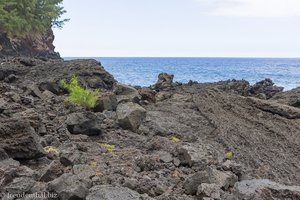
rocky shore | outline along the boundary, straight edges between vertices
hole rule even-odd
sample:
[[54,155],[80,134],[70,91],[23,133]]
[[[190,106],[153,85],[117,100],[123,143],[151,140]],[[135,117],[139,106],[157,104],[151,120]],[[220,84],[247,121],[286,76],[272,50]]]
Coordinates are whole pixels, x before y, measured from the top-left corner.
[[[152,86],[143,88],[130,86],[119,83],[96,60],[75,60],[71,61],[23,58],[0,59],[0,199],[37,199],[37,195],[44,195],[45,199],[78,200],[76,199],[99,200],[145,200],[149,199],[170,200],[187,200],[200,199],[209,200],[300,199],[300,87],[283,93],[283,88],[275,86],[271,80],[267,79],[252,85],[243,80],[231,80],[214,83],[199,83],[191,81],[187,84],[173,83],[173,76],[168,74],[159,74],[157,83]],[[82,86],[91,89],[100,89],[101,95],[95,108],[89,110],[83,107],[66,103],[65,98],[69,95],[58,86],[61,79],[69,80],[72,75],[77,75]]]

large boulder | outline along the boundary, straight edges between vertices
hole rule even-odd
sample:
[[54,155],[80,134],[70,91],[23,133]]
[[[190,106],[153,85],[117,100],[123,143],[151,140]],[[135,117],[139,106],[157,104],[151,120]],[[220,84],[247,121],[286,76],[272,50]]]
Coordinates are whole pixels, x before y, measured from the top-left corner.
[[174,75],[165,73],[160,73],[158,76],[158,80],[154,86],[154,90],[155,89],[158,91],[163,90],[167,90],[173,87],[173,81]]
[[52,181],[53,180],[63,174],[64,170],[63,172],[63,167],[61,163],[57,160],[55,160],[51,162],[50,165],[49,165],[43,170],[40,180],[46,182]]
[[67,128],[71,134],[84,134],[90,136],[96,135],[100,135],[102,132],[102,130],[101,125],[104,119],[103,117],[99,117],[99,116],[91,112],[79,112],[70,114],[67,116],[67,120],[65,122],[67,126]]
[[41,145],[40,145],[38,137],[34,129],[27,120],[15,118],[5,119],[1,120],[0,127],[0,149],[2,148],[7,154],[10,157],[16,159],[33,159],[42,157],[44,155],[44,151]]
[[145,119],[146,115],[146,111],[144,108],[137,104],[130,102],[126,103],[123,103],[118,105],[117,110],[118,123],[122,128],[127,129],[134,131],[136,131],[139,127],[142,121]]
[[150,200],[153,198],[151,198],[146,195],[142,195],[137,192],[132,190],[128,188],[122,187],[117,187],[106,185],[97,185],[99,186],[95,186],[89,190],[91,191],[90,192],[86,199],[87,200],[133,200]]
[[38,172],[35,171],[25,166],[21,166],[19,162],[15,160],[11,159],[5,159],[7,160],[0,161],[0,194],[6,192],[8,192],[12,194],[18,194],[29,191],[30,189],[35,183],[38,178]]
[[131,102],[138,103],[141,98],[140,94],[139,94],[138,90],[137,90],[133,87],[124,84],[116,83],[114,87],[114,93],[118,96],[116,96],[118,103],[127,102]]
[[254,199],[267,200],[288,199],[300,199],[300,186],[288,186],[271,181],[267,179],[256,179],[252,180],[244,180],[240,182],[237,182],[234,186],[234,190],[233,190],[235,194],[239,199],[250,200]]
[[204,183],[209,184],[214,184],[218,185],[219,189],[223,189],[226,190],[230,187],[234,186],[234,184],[238,181],[238,177],[232,173],[227,171],[220,171],[215,169],[209,168],[206,169],[198,172],[186,178],[186,179],[183,184],[183,186],[185,193],[191,195],[195,195],[197,192],[199,186]]
[[111,111],[115,111],[117,107],[118,104],[117,99],[115,94],[110,92],[106,92],[108,93],[103,93],[97,102],[97,103],[94,109],[92,109],[96,112],[103,112],[105,110]]
[[60,199],[67,200],[75,200],[73,199],[80,200],[84,200],[88,192],[87,184],[86,184],[79,179],[76,175],[68,174],[63,174],[63,175],[56,179],[55,179],[48,184],[48,190],[51,192],[57,193]]
[[138,91],[142,98],[142,100],[147,100],[149,102],[155,103],[156,101],[156,96],[155,98],[156,93],[155,91],[150,89],[151,88],[142,88],[138,90]]
[[182,165],[187,165],[191,167],[194,166],[203,167],[207,165],[209,156],[207,154],[207,150],[206,152],[203,146],[188,145],[182,145],[184,146],[180,146],[177,148],[178,156],[179,160]]

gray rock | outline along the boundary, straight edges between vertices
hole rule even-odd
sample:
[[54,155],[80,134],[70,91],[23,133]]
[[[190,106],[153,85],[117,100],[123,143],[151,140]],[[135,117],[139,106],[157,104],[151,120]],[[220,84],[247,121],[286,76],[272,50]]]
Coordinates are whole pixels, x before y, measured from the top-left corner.
[[40,82],[39,89],[43,91],[47,90],[53,93],[54,94],[59,95],[61,92],[61,90],[58,83],[50,81],[46,81],[41,83]]
[[88,190],[87,186],[84,182],[80,181],[78,177],[76,175],[68,174],[63,174],[63,175],[56,179],[55,179],[49,183],[47,188],[49,191],[57,193],[60,198],[60,199],[67,200],[75,200],[73,199],[80,200],[84,200],[87,194],[88,194]]
[[300,197],[300,186],[288,186],[284,185],[271,181],[267,179],[256,179],[252,180],[244,180],[240,182],[237,182],[234,186],[234,194],[240,199],[250,200],[251,199],[269,200],[286,199],[299,199]]
[[102,185],[100,186],[94,186],[94,187],[90,189],[90,192],[86,199],[87,200],[133,200],[150,200],[153,198],[151,198],[146,195],[142,195],[128,188],[120,187],[115,187],[107,185]]
[[41,91],[40,91],[38,86],[35,84],[29,84],[31,85],[27,86],[28,92],[28,94],[33,95],[31,96],[37,97],[41,99],[43,99],[43,95]]
[[81,165],[74,165],[73,168],[73,173],[78,176],[78,178],[82,179],[86,178],[90,178],[94,176],[95,176],[95,167],[92,167],[88,165],[84,164],[79,164]]
[[165,151],[162,151],[158,152],[159,157],[162,162],[167,163],[174,161],[173,160],[173,158],[171,154]]
[[196,165],[199,166],[206,166],[207,162],[207,156],[208,158],[206,151],[201,147],[203,146],[198,146],[198,147],[190,145],[184,145],[182,146],[177,148],[178,155],[179,161],[180,159],[181,164],[190,166],[191,167]]
[[60,153],[60,162],[65,166],[73,166],[75,164],[80,164],[81,162],[81,154],[77,148],[76,145],[71,144],[67,144],[61,147],[61,149],[62,149]]
[[284,88],[283,87],[279,87],[275,86],[272,80],[270,79],[266,79],[261,81],[260,81],[255,84],[252,87],[251,85],[250,91],[251,95],[255,96],[259,94],[265,94],[266,98],[268,99],[272,97],[276,94],[283,91]]
[[151,88],[142,88],[138,90],[138,91],[141,96],[142,100],[148,101],[154,103],[156,102],[156,96],[155,98],[156,93],[155,91],[150,89]]
[[33,127],[31,127],[28,121],[22,119],[14,118],[7,119],[1,120],[0,127],[0,141],[1,139],[0,148],[5,150],[9,157],[17,159],[32,159],[41,157],[44,155],[44,151],[42,147],[39,143],[38,137]]
[[123,84],[117,83],[114,88],[114,92],[116,95],[116,96],[118,103],[127,102],[131,102],[138,103],[140,101],[141,97],[138,91],[133,87]]
[[123,186],[133,190],[134,189],[137,187],[138,183],[138,181],[136,179],[132,178],[126,178],[124,181],[124,182]]
[[202,183],[198,188],[197,192],[197,196],[201,199],[205,197],[209,197],[215,200],[220,200],[221,196],[220,189],[219,185],[215,184],[212,184]]
[[35,185],[36,181],[29,177],[18,177],[14,179],[13,180],[13,181],[4,187],[4,191],[9,193],[12,194],[20,194],[24,192],[26,193],[27,192]]
[[198,186],[202,184],[203,183],[211,184],[215,184],[219,186],[219,188],[226,190],[231,186],[233,186],[238,180],[237,176],[230,172],[225,172],[219,171],[215,169],[210,168],[207,168],[207,169],[196,173],[186,178],[183,185],[186,194],[195,195],[198,189]]
[[165,73],[160,73],[158,76],[158,80],[154,86],[155,89],[159,91],[160,90],[164,90],[169,89],[173,87],[173,81],[174,75],[172,75]]
[[227,171],[231,171],[232,172],[239,177],[239,179],[241,178],[243,174],[243,170],[242,166],[238,164],[231,160],[226,160],[221,166],[223,170]]
[[21,98],[20,95],[14,92],[6,92],[5,95],[8,95],[6,96],[10,97],[11,100],[17,103],[20,103],[21,102]]
[[156,99],[156,101],[163,101],[167,99],[171,98],[172,94],[168,92],[164,91],[160,91],[162,92],[158,92],[155,97]]
[[125,129],[129,129],[133,131],[136,131],[139,127],[143,120],[145,119],[146,115],[146,111],[144,108],[137,104],[130,102],[126,103],[123,103],[118,105],[117,110],[118,123],[119,123],[121,127]]
[[279,103],[285,104],[291,106],[300,108],[300,87],[298,87],[296,88],[291,90],[278,93],[271,98],[271,100],[274,100]]
[[114,93],[108,92],[110,93],[107,93],[101,94],[101,96],[96,105],[94,109],[92,109],[96,112],[103,112],[105,110],[111,111],[115,111],[117,107],[118,104],[116,96]]
[[[5,159],[7,160],[0,161],[0,192],[10,191],[14,193],[24,192],[21,190],[29,190],[33,182],[34,184],[36,180],[38,180],[39,176],[38,172],[35,171],[25,166],[20,166],[19,162],[12,159]],[[22,181],[28,182],[28,184],[26,183],[22,183]]]
[[50,99],[55,97],[55,93],[54,95],[51,91],[48,90],[45,90],[42,94],[45,99]]
[[9,158],[9,157],[5,151],[1,148],[0,149],[0,161],[4,160]]
[[67,116],[67,120],[65,122],[70,133],[73,134],[83,134],[91,136],[94,135],[100,135],[102,132],[101,123],[103,122],[104,118],[98,116],[93,113],[89,112],[80,112],[76,113],[73,113]]
[[253,103],[253,105],[262,110],[268,112],[279,115],[288,119],[300,119],[300,108],[290,106],[278,103],[268,100],[262,100],[254,98],[248,98],[249,101]]
[[226,92],[232,93],[234,94],[238,94],[244,96],[249,96],[250,87],[250,83],[248,81],[242,80],[234,80],[234,79],[232,80],[222,81],[215,83],[216,88],[217,88]]
[[41,179],[39,180],[46,182],[52,181],[53,180],[58,177],[64,173],[62,164],[57,160],[55,160],[51,162],[50,165],[47,166],[42,174]]

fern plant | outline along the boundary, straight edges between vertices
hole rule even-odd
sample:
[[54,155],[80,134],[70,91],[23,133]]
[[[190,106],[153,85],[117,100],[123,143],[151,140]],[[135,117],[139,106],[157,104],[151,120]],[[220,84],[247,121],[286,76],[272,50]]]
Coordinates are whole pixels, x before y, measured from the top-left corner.
[[74,75],[75,76],[72,76],[70,81],[68,84],[65,80],[61,80],[60,83],[60,87],[68,91],[70,94],[66,99],[66,101],[74,104],[84,106],[90,109],[95,107],[97,102],[100,95],[100,91],[98,90],[94,91],[87,89],[84,88],[79,84],[78,77]]

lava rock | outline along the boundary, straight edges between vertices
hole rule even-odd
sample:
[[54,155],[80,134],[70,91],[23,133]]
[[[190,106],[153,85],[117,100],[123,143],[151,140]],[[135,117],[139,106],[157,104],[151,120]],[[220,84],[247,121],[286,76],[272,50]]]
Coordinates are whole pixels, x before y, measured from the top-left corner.
[[208,169],[196,173],[186,178],[186,179],[183,186],[186,194],[195,195],[197,192],[198,188],[202,183],[213,184],[217,184],[221,190],[221,188],[227,190],[230,186],[232,187],[238,180],[237,176],[230,172],[224,172],[214,169],[210,168],[206,168]]
[[286,199],[300,199],[300,186],[288,186],[277,183],[267,179],[254,179],[252,180],[244,180],[235,184],[233,189],[234,193],[240,199],[250,200],[251,199],[269,200]]
[[250,89],[250,93],[254,96],[258,95],[262,93],[265,94],[267,99],[271,98],[272,97],[276,94],[283,91],[284,88],[282,87],[275,86],[272,80],[270,79],[266,79],[261,81],[260,81],[254,84]]
[[127,102],[131,102],[138,103],[140,101],[141,97],[138,91],[138,90],[133,87],[126,85],[118,83],[114,86],[114,93],[118,96],[116,96],[118,103]]
[[68,174],[63,174],[63,175],[56,179],[50,182],[47,188],[49,191],[57,193],[60,198],[60,199],[69,200],[75,200],[73,199],[80,200],[84,200],[87,194],[88,194],[88,190],[87,186],[84,182],[80,181],[76,175]]
[[42,174],[41,178],[40,180],[45,182],[49,182],[53,180],[63,174],[64,172],[62,164],[57,160],[55,160],[51,162],[50,165],[48,165]]
[[114,93],[108,92],[110,93],[107,93],[101,94],[101,96],[99,100],[98,100],[96,105],[94,109],[92,109],[96,112],[103,112],[105,110],[111,111],[115,111],[117,107],[118,104],[116,96]]
[[128,188],[120,187],[115,187],[107,185],[103,185],[99,186],[94,186],[94,187],[90,189],[90,192],[86,199],[87,200],[100,200],[98,199],[105,200],[141,200],[141,199],[145,200],[149,200],[153,199],[151,198],[146,195],[142,195]]
[[67,116],[67,120],[65,122],[67,126],[68,131],[72,134],[83,134],[91,136],[96,135],[100,135],[102,132],[101,123],[103,122],[104,118],[105,117],[102,118],[98,116],[93,113],[89,112],[79,112],[77,113],[73,113]]
[[136,131],[139,127],[143,120],[145,119],[146,115],[146,111],[144,108],[137,104],[130,102],[126,103],[123,103],[118,105],[117,110],[118,123],[122,128],[127,129],[134,131]]
[[154,86],[155,90],[159,91],[162,90],[167,90],[172,88],[173,86],[173,81],[174,75],[169,74],[165,73],[160,73],[158,76],[158,80]]
[[151,88],[142,88],[138,90],[138,91],[141,96],[142,100],[146,100],[152,103],[155,103],[156,101],[156,96],[155,98],[156,93],[155,91],[150,89]]
[[0,148],[4,149],[8,156],[15,159],[32,159],[39,158],[44,156],[44,151],[39,141],[38,136],[35,131],[33,127],[31,127],[29,122],[26,120],[15,118],[11,118],[7,119],[1,120],[0,127],[0,138],[1,142],[0,144]]

